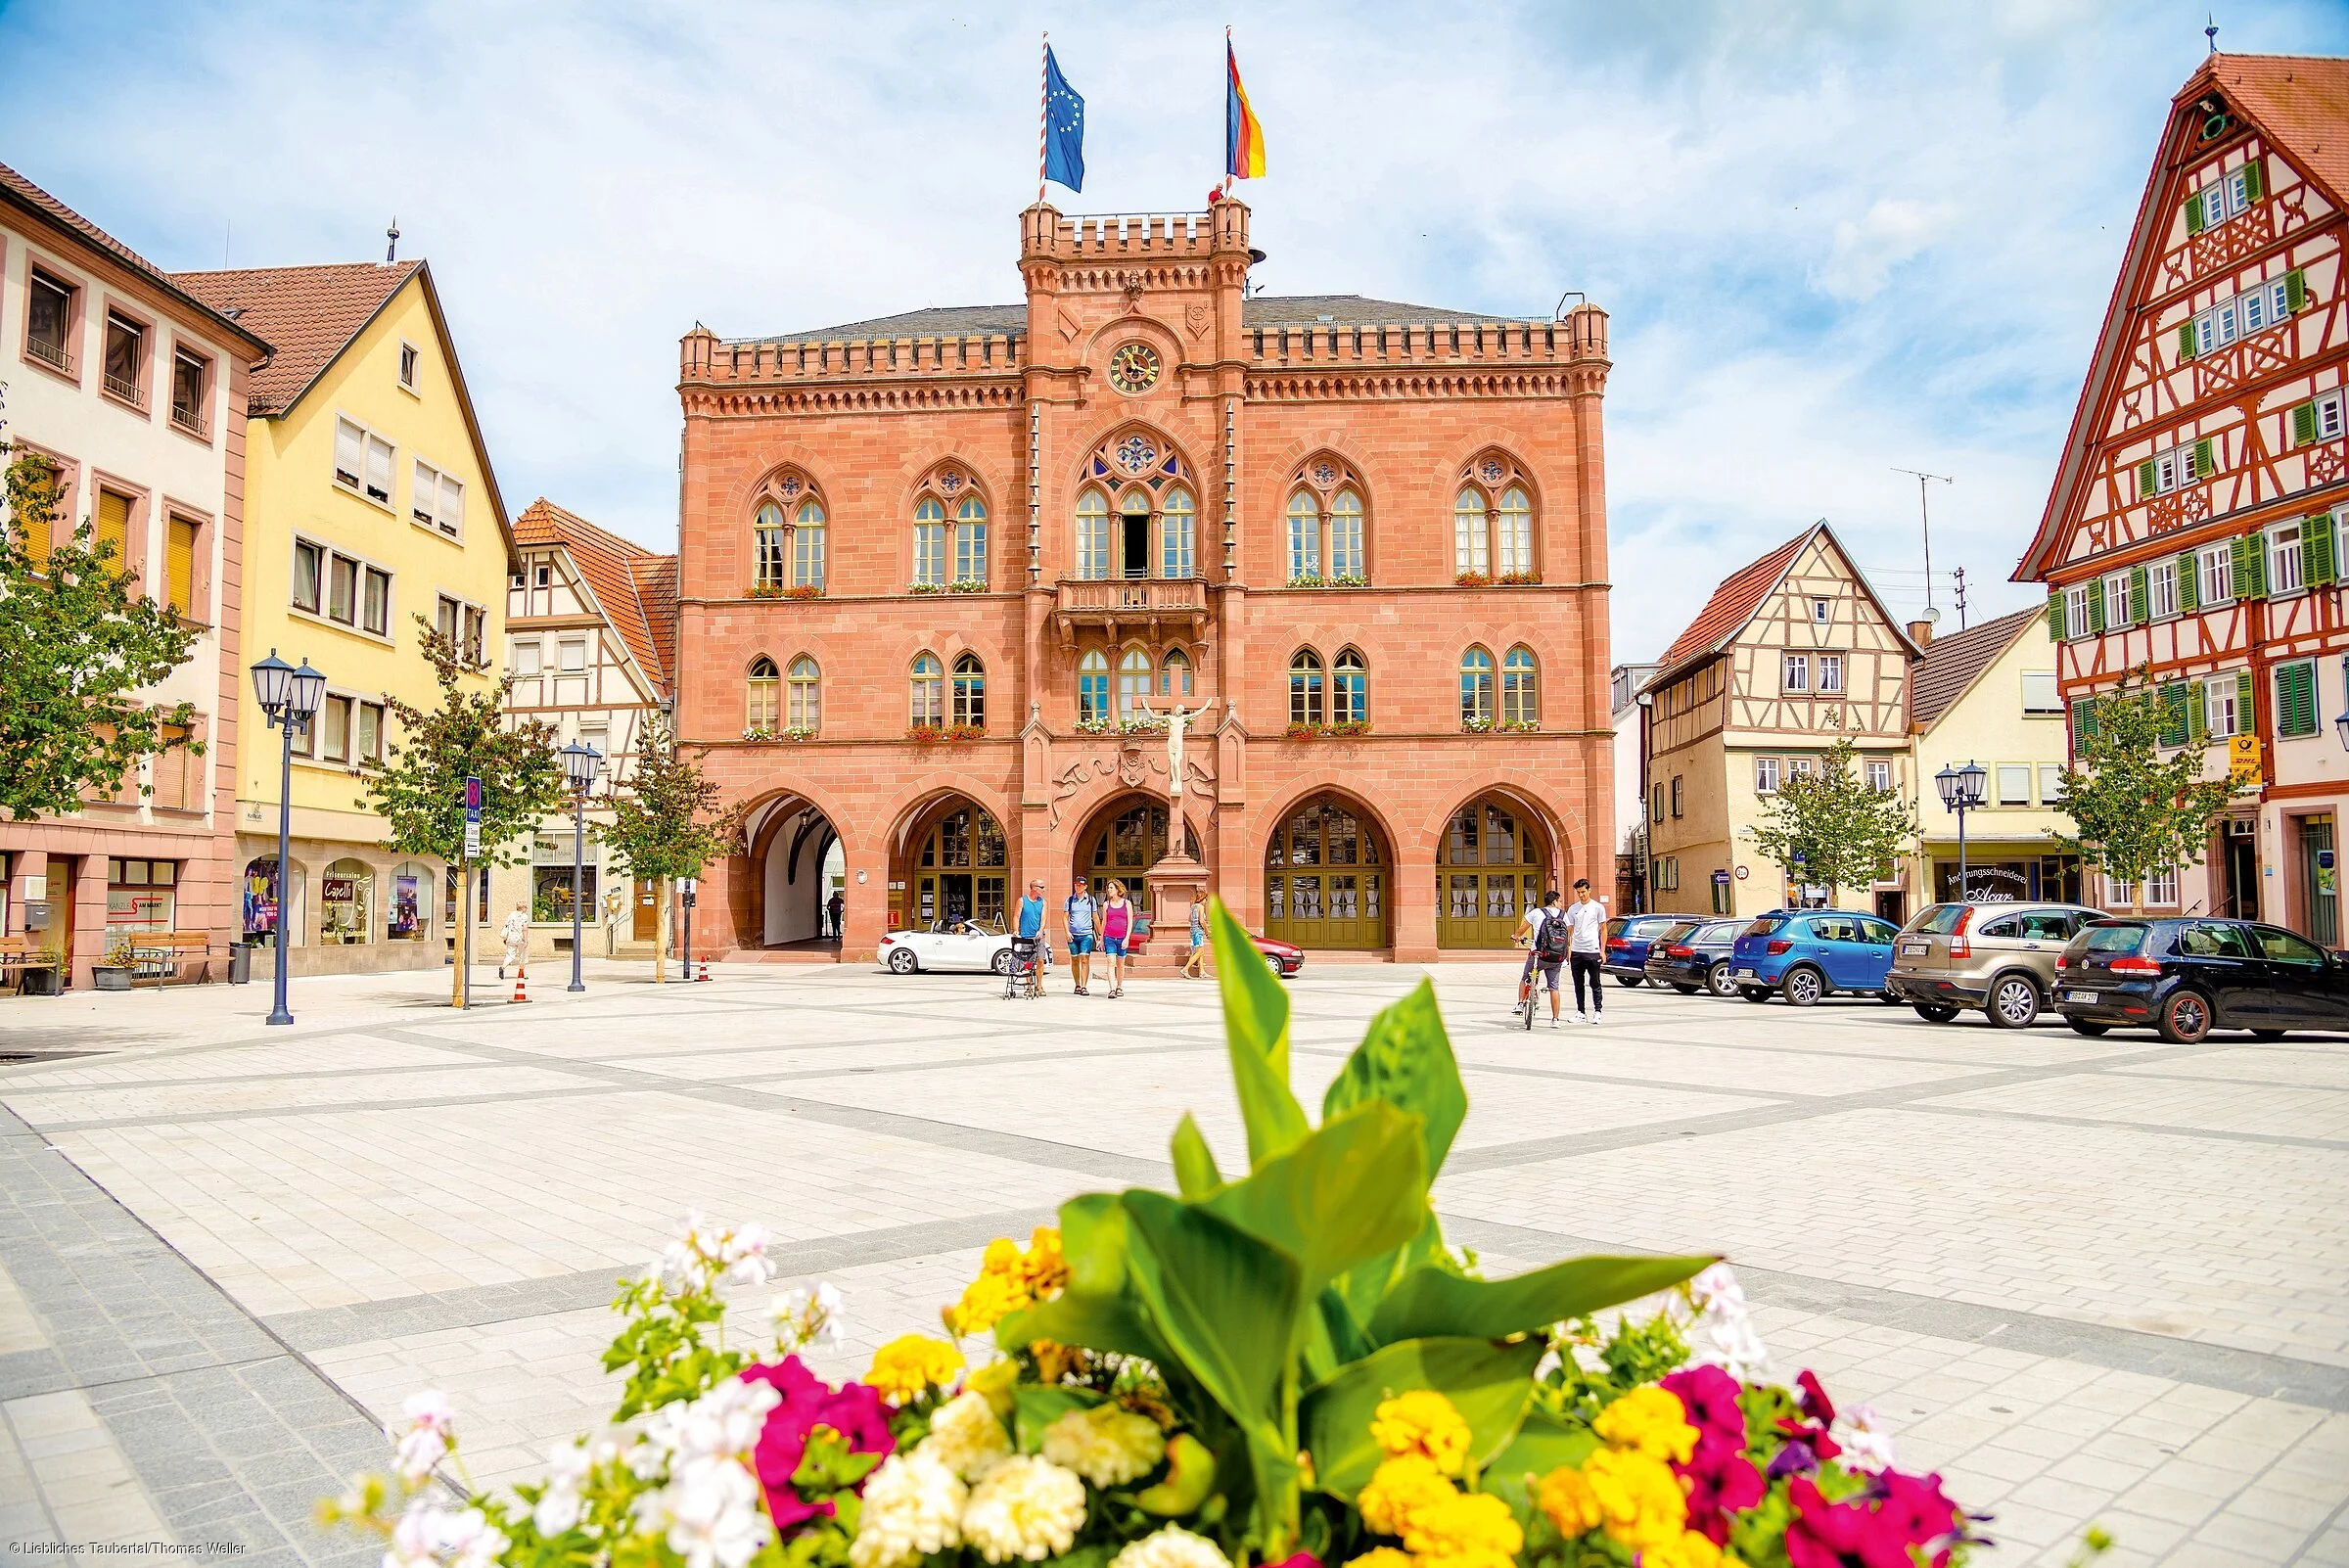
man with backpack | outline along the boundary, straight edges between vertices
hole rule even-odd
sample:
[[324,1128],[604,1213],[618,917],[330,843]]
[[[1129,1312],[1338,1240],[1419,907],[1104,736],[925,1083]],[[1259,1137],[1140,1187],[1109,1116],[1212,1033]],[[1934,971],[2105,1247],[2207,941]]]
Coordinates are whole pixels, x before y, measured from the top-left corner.
[[1091,955],[1097,943],[1099,904],[1090,892],[1090,884],[1085,877],[1079,875],[1073,879],[1073,890],[1064,906],[1068,942],[1074,975],[1074,994],[1087,995]]
[[[1604,905],[1591,898],[1588,879],[1578,879],[1573,885],[1575,899],[1556,923],[1566,927],[1566,940],[1561,945],[1568,952],[1576,996],[1578,1022],[1599,1024],[1603,1013],[1603,934],[1606,915]],[[1584,995],[1586,977],[1589,984],[1589,1006],[1586,1012]],[[1553,1010],[1557,999],[1553,991]]]
[[[1552,1029],[1561,1027],[1560,966],[1568,960],[1574,936],[1571,910],[1562,911],[1554,908],[1554,892],[1544,905],[1543,916],[1534,933],[1533,957],[1548,994]],[[1533,997],[1529,992],[1526,1005],[1533,1006]]]
[[1521,975],[1515,1011],[1522,1013],[1534,1007],[1539,958],[1538,945],[1540,934],[1546,922],[1560,913],[1557,906],[1559,896],[1554,889],[1543,894],[1541,905],[1527,908],[1512,939],[1513,943],[1529,949]]

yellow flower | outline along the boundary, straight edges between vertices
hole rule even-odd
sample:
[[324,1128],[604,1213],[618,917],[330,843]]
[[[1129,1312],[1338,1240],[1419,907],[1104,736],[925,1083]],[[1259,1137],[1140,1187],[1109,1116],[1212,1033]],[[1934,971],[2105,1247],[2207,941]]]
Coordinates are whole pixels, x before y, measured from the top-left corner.
[[1470,1441],[1469,1427],[1452,1405],[1443,1394],[1430,1390],[1413,1390],[1385,1401],[1378,1406],[1369,1429],[1372,1438],[1391,1457],[1416,1453],[1426,1455],[1444,1475],[1460,1475]]
[[1599,1527],[1604,1521],[1605,1515],[1592,1486],[1580,1469],[1570,1465],[1556,1468],[1541,1481],[1537,1494],[1537,1504],[1564,1538],[1574,1539]]
[[1416,1453],[1388,1458],[1377,1467],[1368,1483],[1358,1493],[1357,1505],[1366,1525],[1376,1534],[1405,1535],[1419,1512],[1457,1496],[1456,1490],[1426,1455]]
[[876,1353],[863,1381],[878,1391],[890,1404],[902,1405],[932,1386],[946,1386],[965,1363],[962,1355],[947,1343],[917,1334],[906,1334],[884,1345]]
[[1069,1272],[1062,1247],[1061,1232],[1057,1226],[1039,1225],[1033,1231],[1030,1249],[1020,1258],[1022,1283],[1033,1299],[1047,1299],[1065,1286]]
[[1405,1553],[1392,1546],[1376,1546],[1351,1560],[1344,1568],[1413,1568],[1412,1559]]
[[1057,1226],[1037,1226],[1026,1251],[1006,1237],[991,1241],[984,1254],[980,1275],[966,1288],[959,1302],[942,1310],[942,1318],[949,1331],[958,1337],[990,1329],[1004,1316],[1057,1293],[1065,1284],[1068,1273]]
[[1738,1559],[1724,1553],[1721,1547],[1701,1533],[1687,1530],[1678,1541],[1653,1545],[1644,1549],[1640,1558],[1641,1568],[1743,1568]]
[[1016,1404],[1015,1395],[1019,1372],[1018,1363],[1008,1359],[1002,1359],[988,1363],[972,1372],[965,1382],[966,1390],[980,1393],[988,1402],[998,1418],[1007,1421],[1013,1418]]
[[1700,1435],[1685,1418],[1685,1407],[1670,1390],[1650,1385],[1635,1388],[1606,1407],[1591,1424],[1594,1432],[1614,1449],[1635,1452],[1670,1462],[1687,1462]]
[[1561,1467],[1544,1478],[1538,1489],[1537,1503],[1564,1537],[1575,1538],[1601,1526],[1611,1538],[1636,1550],[1676,1545],[1686,1523],[1686,1499],[1676,1477],[1665,1462],[1635,1451],[1600,1450],[1579,1467]]
[[1523,1533],[1505,1500],[1491,1494],[1456,1494],[1417,1509],[1405,1520],[1403,1535],[1405,1547],[1414,1554],[1419,1568],[1506,1568],[1523,1545]]

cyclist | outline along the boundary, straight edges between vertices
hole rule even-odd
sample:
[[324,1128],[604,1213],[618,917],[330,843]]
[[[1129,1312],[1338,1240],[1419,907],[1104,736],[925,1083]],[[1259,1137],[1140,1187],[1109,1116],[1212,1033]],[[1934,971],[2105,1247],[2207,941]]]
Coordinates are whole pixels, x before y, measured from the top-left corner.
[[1515,1012],[1522,1012],[1532,1005],[1533,987],[1537,965],[1540,931],[1549,918],[1556,917],[1560,895],[1554,890],[1545,892],[1541,906],[1527,909],[1512,939],[1513,943],[1528,949],[1528,954],[1519,983]]

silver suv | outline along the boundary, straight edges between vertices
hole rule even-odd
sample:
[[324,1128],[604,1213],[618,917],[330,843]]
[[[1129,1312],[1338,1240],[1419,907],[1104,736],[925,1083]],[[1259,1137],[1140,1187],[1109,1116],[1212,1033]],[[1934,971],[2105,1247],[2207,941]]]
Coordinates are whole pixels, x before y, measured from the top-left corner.
[[1885,988],[1931,1023],[1947,1023],[1961,1009],[1979,1009],[1999,1028],[2021,1029],[2031,1026],[2049,1003],[2056,959],[2074,935],[2088,923],[2105,917],[2101,911],[2075,905],[2048,902],[1978,904],[1951,902],[1927,906],[1897,937]]

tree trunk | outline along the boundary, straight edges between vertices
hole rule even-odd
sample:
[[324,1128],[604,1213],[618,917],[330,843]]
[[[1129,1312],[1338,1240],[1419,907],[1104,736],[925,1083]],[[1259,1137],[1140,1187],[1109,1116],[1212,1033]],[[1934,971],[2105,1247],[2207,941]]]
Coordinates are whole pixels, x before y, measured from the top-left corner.
[[2132,883],[2132,901],[2131,912],[2133,916],[2142,916],[2143,912],[2144,882],[2142,875]]
[[670,879],[665,875],[657,880],[659,903],[657,914],[655,979],[657,984],[666,984],[666,959],[671,933],[671,911]]
[[450,1005],[454,1008],[463,1005],[469,956],[467,940],[472,910],[472,892],[469,867],[461,858],[458,865],[458,882],[456,905],[458,923],[451,935],[455,942],[454,962],[452,966],[452,992]]

